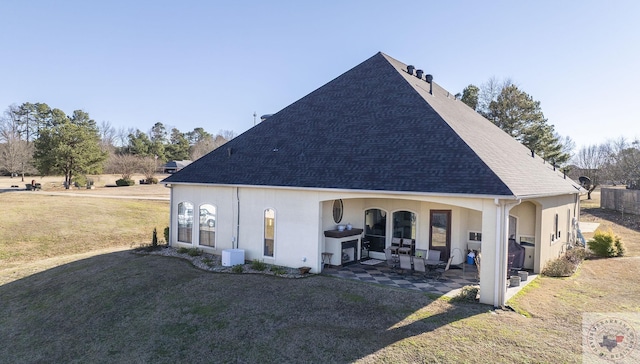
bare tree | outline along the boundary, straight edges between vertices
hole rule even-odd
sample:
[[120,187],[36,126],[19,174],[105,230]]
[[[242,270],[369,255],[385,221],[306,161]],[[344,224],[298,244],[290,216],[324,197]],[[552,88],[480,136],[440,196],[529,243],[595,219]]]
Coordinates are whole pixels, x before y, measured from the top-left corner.
[[33,145],[27,141],[22,139],[21,127],[19,122],[20,120],[20,109],[15,105],[11,105],[5,112],[4,116],[0,120],[0,149],[0,169],[3,169],[10,173],[12,177],[16,174],[20,174],[23,182],[25,173],[36,173],[33,163]]
[[[209,136],[200,140],[194,145],[190,148],[190,156],[191,160],[196,160],[217,148],[225,144],[228,140],[221,135],[216,135],[216,138]],[[233,135],[233,132],[230,133]]]
[[103,120],[100,124],[99,129],[101,141],[101,145],[104,150],[111,152],[115,151],[115,147],[117,140],[116,134],[116,130],[109,121],[105,121]]
[[122,179],[131,179],[131,176],[135,173],[140,170],[139,163],[139,159],[137,156],[128,154],[114,154],[109,158],[106,169],[107,173],[118,174],[122,175]]
[[574,159],[575,164],[580,168],[580,174],[583,176],[588,177],[590,181],[590,185],[584,185],[588,192],[588,199],[591,199],[591,193],[600,183],[599,173],[602,173],[602,169],[606,162],[607,158],[607,149],[605,146],[597,145],[591,145],[581,148],[575,156]]
[[154,156],[149,156],[145,157],[138,157],[138,163],[140,170],[145,177],[147,183],[153,183],[155,174],[158,170],[158,166],[159,167],[157,158]]

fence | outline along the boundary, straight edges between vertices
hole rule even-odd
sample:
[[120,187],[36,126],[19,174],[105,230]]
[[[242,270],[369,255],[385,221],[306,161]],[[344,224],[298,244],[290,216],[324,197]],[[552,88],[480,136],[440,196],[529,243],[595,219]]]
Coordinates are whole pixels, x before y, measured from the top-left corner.
[[615,188],[601,188],[601,207],[625,213],[629,213],[637,215],[640,215],[640,190],[634,190]]

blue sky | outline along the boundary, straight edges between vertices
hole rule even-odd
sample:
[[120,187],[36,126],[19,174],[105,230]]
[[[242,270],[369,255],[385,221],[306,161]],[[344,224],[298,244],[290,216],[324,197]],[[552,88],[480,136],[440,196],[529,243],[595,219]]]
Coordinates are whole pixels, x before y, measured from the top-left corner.
[[540,102],[544,114],[561,135],[570,135],[579,147],[625,136],[630,139],[640,137],[638,102],[640,79],[640,1],[379,1],[375,0],[267,1],[236,0],[232,1],[38,1],[6,0],[0,3],[0,39],[3,50],[0,60],[0,109],[25,102],[44,102],[69,114],[81,108],[99,123],[108,120],[114,127],[137,128],[146,132],[158,121],[185,132],[200,126],[213,133],[223,129],[241,133],[254,125],[253,113],[266,114],[280,110],[380,51],[434,75],[434,81],[455,94],[471,83],[480,85],[492,77],[513,79],[519,87]]

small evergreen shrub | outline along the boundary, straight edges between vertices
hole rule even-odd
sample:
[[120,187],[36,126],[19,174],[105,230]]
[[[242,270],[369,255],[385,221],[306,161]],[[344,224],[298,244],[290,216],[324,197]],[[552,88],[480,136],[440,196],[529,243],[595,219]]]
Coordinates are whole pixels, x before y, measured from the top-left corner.
[[244,269],[244,266],[242,265],[236,265],[232,267],[232,272],[235,273],[243,273]]
[[251,268],[258,271],[265,271],[267,268],[267,264],[263,262],[256,259],[254,259],[251,264]]
[[84,186],[87,184],[87,180],[86,176],[82,175],[81,175],[73,177],[73,181],[74,183],[80,186]]
[[152,241],[152,245],[153,247],[157,247],[158,245],[157,230],[155,227],[153,230]]
[[164,235],[165,241],[168,245],[169,241],[169,237],[170,231],[168,226],[164,228]]
[[135,181],[131,179],[121,179],[123,178],[116,180],[116,185],[119,186],[131,186],[135,185]]
[[592,239],[587,242],[588,248],[592,251],[595,256],[602,257],[612,257],[623,256],[626,250],[620,238],[611,231],[603,232],[597,229]]

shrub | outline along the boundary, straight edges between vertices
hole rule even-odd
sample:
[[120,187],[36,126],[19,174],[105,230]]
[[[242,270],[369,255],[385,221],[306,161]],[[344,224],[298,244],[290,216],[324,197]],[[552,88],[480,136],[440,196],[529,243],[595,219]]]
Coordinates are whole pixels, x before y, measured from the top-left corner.
[[119,186],[131,186],[135,185],[135,181],[131,179],[121,179],[123,178],[116,180],[116,185]]
[[192,257],[199,256],[203,253],[200,250],[193,248],[189,249],[188,248],[187,254]]
[[87,184],[87,180],[86,176],[82,175],[78,175],[73,178],[73,182],[81,186],[85,186]]
[[276,275],[281,275],[286,273],[286,271],[283,267],[277,266],[272,266],[270,270]]
[[471,285],[467,286],[464,286],[458,294],[451,299],[451,301],[456,302],[461,302],[468,301],[475,302],[479,291],[479,287],[475,286],[469,286]]
[[242,265],[236,265],[232,267],[232,272],[235,273],[243,273],[244,269],[244,266]]
[[562,256],[554,260],[547,262],[541,274],[552,277],[566,277],[570,276],[574,273],[578,266],[587,255],[585,248],[574,248],[569,250]]
[[170,231],[168,226],[164,228],[164,235],[165,241],[168,245],[169,241],[169,237]]
[[592,239],[587,242],[587,246],[593,253],[595,255],[599,257],[610,257],[623,256],[625,253],[625,249],[620,238],[620,237],[614,235],[612,231],[603,232],[597,229]]
[[267,264],[261,261],[259,261],[256,259],[255,259],[252,261],[251,268],[258,271],[263,271],[267,269]]
[[565,258],[576,265],[583,261],[587,256],[587,252],[584,248],[578,247],[577,247],[567,251],[565,254]]
[[184,247],[181,247],[177,249],[177,253],[181,254],[185,254],[189,252],[189,249]]
[[154,247],[158,246],[157,229],[155,228],[153,229],[152,242],[152,246]]
[[151,178],[147,178],[145,181],[146,184],[158,184],[158,179],[154,177],[149,177]]
[[551,277],[568,277],[572,275],[575,271],[577,264],[575,264],[570,261],[563,256],[548,262],[542,272],[542,274]]

